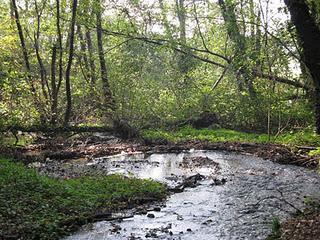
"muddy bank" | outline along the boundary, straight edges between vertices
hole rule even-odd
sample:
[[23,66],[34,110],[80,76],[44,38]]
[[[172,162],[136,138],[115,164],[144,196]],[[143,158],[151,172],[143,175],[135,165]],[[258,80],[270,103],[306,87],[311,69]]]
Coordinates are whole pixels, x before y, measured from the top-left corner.
[[320,233],[320,213],[316,213],[314,214],[305,216],[301,216],[296,218],[292,218],[282,223],[281,226],[280,235],[282,240],[315,240],[319,239]]
[[202,141],[194,140],[192,141],[188,141],[176,143],[161,144],[153,143],[149,143],[148,147],[150,147],[156,152],[178,152],[182,150],[192,149],[201,150],[212,150],[232,152],[239,153],[248,153],[253,155],[264,159],[268,159],[278,163],[285,164],[289,164],[311,168],[316,168],[319,164],[319,159],[315,157],[308,156],[308,150],[306,149],[295,148],[276,144],[245,143],[237,142],[226,142],[212,143],[208,141]]
[[95,134],[87,136],[77,136],[70,138],[66,138],[60,137],[52,139],[44,139],[35,144],[23,147],[6,147],[0,146],[0,150],[2,154],[22,160],[26,163],[35,162],[43,162],[48,159],[63,161],[74,159],[80,159],[91,160],[98,157],[109,156],[117,154],[138,152],[149,153],[178,153],[182,151],[186,151],[191,149],[198,150],[214,150],[241,153],[248,153],[261,158],[271,160],[283,164],[289,164],[313,168],[317,168],[319,164],[319,157],[312,157],[308,156],[309,148],[290,147],[274,144],[243,143],[237,142],[226,142],[212,143],[208,141],[203,141],[193,140],[176,143],[168,142],[132,141],[125,141],[118,138],[100,133]]
[[320,234],[320,198],[316,199],[307,199],[307,207],[303,211],[299,213],[295,216],[285,221],[280,224],[280,228],[277,234],[283,240],[314,240],[319,238]]

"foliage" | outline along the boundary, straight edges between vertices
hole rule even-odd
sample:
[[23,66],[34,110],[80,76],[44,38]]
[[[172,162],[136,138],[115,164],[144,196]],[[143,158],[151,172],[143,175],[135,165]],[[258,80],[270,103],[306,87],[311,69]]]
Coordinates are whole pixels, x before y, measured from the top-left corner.
[[316,134],[310,131],[305,131],[291,132],[280,134],[277,136],[271,135],[269,141],[269,136],[265,134],[247,133],[234,130],[220,128],[216,129],[195,129],[189,126],[181,128],[176,131],[172,131],[160,129],[151,129],[142,131],[146,139],[157,140],[161,140],[163,139],[174,142],[186,140],[207,140],[213,142],[246,142],[265,143],[270,142],[282,144],[293,145],[297,145],[320,146],[320,137]]
[[312,149],[309,153],[310,156],[316,156],[320,155],[320,147],[317,147],[317,149],[313,150]]
[[147,180],[142,180],[115,175],[100,177],[84,177],[76,179],[59,180],[41,176],[34,171],[25,167],[21,164],[4,159],[0,159],[0,238],[47,239],[57,239],[71,231],[75,230],[79,225],[87,222],[95,213],[101,212],[108,212],[134,204],[145,199],[160,199],[165,196],[165,192],[164,188],[161,184]]
[[[269,119],[270,130],[274,133],[283,128],[290,129],[313,126],[313,117],[312,102],[305,98],[305,90],[301,89],[247,73],[255,91],[255,98],[245,89],[239,89],[241,70],[258,69],[262,72],[310,85],[310,78],[291,67],[299,68],[299,62],[293,56],[299,53],[288,22],[275,18],[269,20],[270,26],[258,26],[265,21],[261,12],[263,7],[251,0],[243,2],[233,1],[236,17],[242,21],[232,23],[239,31],[238,40],[245,46],[241,56],[235,57],[237,38],[229,43],[228,30],[228,22],[214,21],[222,15],[219,5],[215,3],[185,2],[185,12],[188,16],[185,23],[186,33],[185,46],[181,45],[181,24],[175,1],[132,1],[126,0],[120,3],[106,0],[100,2],[105,12],[102,21],[104,40],[105,58],[107,62],[110,86],[116,105],[115,117],[126,119],[130,124],[140,128],[147,126],[162,127],[175,122],[198,116],[203,110],[218,113],[221,127],[267,132]],[[14,19],[9,4],[0,1],[0,126],[50,124],[54,113],[52,96],[45,97],[44,90],[52,95],[52,74],[58,82],[59,70],[59,50],[55,63],[56,71],[52,70],[53,48],[58,44],[56,3],[60,2],[60,24],[62,35],[62,81],[57,98],[57,124],[62,124],[66,98],[64,81],[68,52],[68,36],[71,14],[71,1],[30,1],[25,4],[16,0],[30,61],[31,72],[27,73]],[[76,26],[75,51],[71,74],[73,116],[72,124],[92,125],[103,124],[103,118],[106,113],[102,103],[103,95],[96,38],[96,19],[97,1],[87,0],[79,2]],[[36,53],[36,35],[39,24],[39,51],[46,75],[45,84],[41,78],[41,65]],[[36,94],[31,93],[26,74],[31,74],[36,90]],[[227,71],[210,63],[206,59],[227,67]],[[40,23],[37,17],[37,7],[41,14]],[[219,84],[213,90],[213,85],[221,78]],[[225,59],[234,59],[231,64]],[[91,39],[91,47],[87,44]],[[186,51],[185,56],[180,50]]]
[[311,197],[306,196],[304,199],[305,206],[306,204],[307,206],[307,210],[311,211],[312,213],[316,212],[319,213],[320,211],[320,199],[315,199]]

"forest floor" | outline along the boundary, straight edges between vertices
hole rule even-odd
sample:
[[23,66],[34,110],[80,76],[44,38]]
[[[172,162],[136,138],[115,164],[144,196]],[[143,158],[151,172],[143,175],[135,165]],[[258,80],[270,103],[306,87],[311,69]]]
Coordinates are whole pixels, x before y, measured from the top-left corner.
[[[142,141],[124,141],[114,137],[106,136],[102,134],[81,134],[71,136],[63,135],[53,138],[43,138],[39,139],[33,143],[22,146],[4,146],[0,147],[0,152],[5,156],[10,158],[17,159],[25,164],[37,164],[45,161],[48,159],[64,162],[71,160],[88,161],[98,157],[106,156],[123,153],[132,153],[136,152],[153,153],[178,153],[182,151],[191,149],[229,151],[241,153],[248,153],[261,158],[268,159],[283,164],[292,164],[309,168],[315,169],[319,167],[319,156],[310,152],[318,153],[316,146],[320,146],[320,139],[316,136],[312,134],[292,134],[279,136],[270,143],[265,135],[241,133],[229,130],[196,130],[187,128],[175,132],[155,130],[150,130],[143,133],[146,140]],[[272,239],[280,239],[279,236],[283,239],[291,239],[295,240],[302,239],[315,239],[314,236],[319,236],[320,222],[320,215],[317,207],[314,211],[308,210],[308,214],[301,214],[283,223],[276,229]],[[150,182],[153,193],[148,187],[139,192],[136,203],[150,193],[154,199],[159,199],[164,197],[164,191],[158,186],[156,187]],[[69,183],[59,183],[59,189],[69,188]],[[1,159],[1,164],[8,166],[13,163]],[[130,195],[126,195],[122,203],[131,198]],[[72,195],[83,194],[89,190],[84,189],[82,192]],[[40,180],[40,185],[51,180]],[[69,181],[70,176],[66,175],[64,181]],[[25,189],[31,188],[22,184],[22,188]],[[80,207],[89,207],[79,203]],[[39,177],[36,178],[37,184],[39,183]],[[20,172],[22,166],[17,166]],[[48,195],[46,189],[43,195]],[[104,197],[110,201],[110,196]],[[96,201],[92,205],[98,204],[97,198]],[[130,182],[124,182],[124,184],[130,184]],[[134,196],[137,192],[131,192]],[[45,218],[40,221],[48,221]],[[12,232],[13,238],[16,233]],[[2,225],[1,229],[6,229]],[[107,179],[102,181],[111,181]],[[24,172],[21,176],[25,176]]]

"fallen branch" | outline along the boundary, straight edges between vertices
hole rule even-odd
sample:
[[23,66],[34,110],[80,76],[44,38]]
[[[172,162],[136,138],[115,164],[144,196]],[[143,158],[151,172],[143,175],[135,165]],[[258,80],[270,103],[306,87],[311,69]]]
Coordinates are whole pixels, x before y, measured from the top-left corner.
[[[136,36],[120,32],[115,32],[103,29],[104,33],[108,35],[116,36],[128,39],[129,40],[137,40],[145,42],[151,44],[166,47],[183,54],[189,55],[194,58],[199,60],[216,66],[222,68],[226,69],[228,67],[225,65],[213,60],[206,57],[201,56],[195,53],[203,53],[208,54],[212,56],[217,57],[221,60],[225,60],[227,64],[231,64],[231,60],[227,57],[217,53],[212,52],[207,49],[200,49],[189,46],[187,46],[177,42],[173,43],[171,41],[164,39],[155,39],[144,36]],[[278,76],[274,75],[266,74],[252,69],[252,74],[254,77],[258,77],[277,82],[282,83],[293,86],[297,88],[301,88],[310,91],[310,87],[298,81],[293,80]],[[189,51],[183,50],[188,49]]]

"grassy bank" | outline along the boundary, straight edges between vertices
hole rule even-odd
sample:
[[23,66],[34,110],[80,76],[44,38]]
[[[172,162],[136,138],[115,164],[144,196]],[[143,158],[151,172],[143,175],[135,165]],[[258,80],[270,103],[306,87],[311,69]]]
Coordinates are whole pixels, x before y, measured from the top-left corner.
[[54,179],[39,175],[34,170],[28,169],[24,166],[6,159],[0,158],[0,239],[56,239],[74,230],[80,225],[86,222],[99,212],[108,212],[112,209],[122,208],[131,205],[150,199],[162,199],[165,195],[165,189],[161,184],[147,180],[142,180],[131,178],[127,178],[117,175],[101,177],[85,177],[77,179],[61,180]]
[[289,145],[297,145],[316,146],[320,146],[320,137],[311,131],[303,131],[287,133],[284,133],[277,136],[270,136],[270,140],[268,135],[264,134],[246,133],[233,130],[225,129],[195,129],[191,127],[187,126],[179,129],[175,131],[161,130],[158,129],[154,130],[152,129],[143,131],[143,134],[146,139],[153,140],[166,140],[174,142],[177,142],[185,140],[207,140],[213,142],[239,142],[270,143],[275,143]]

